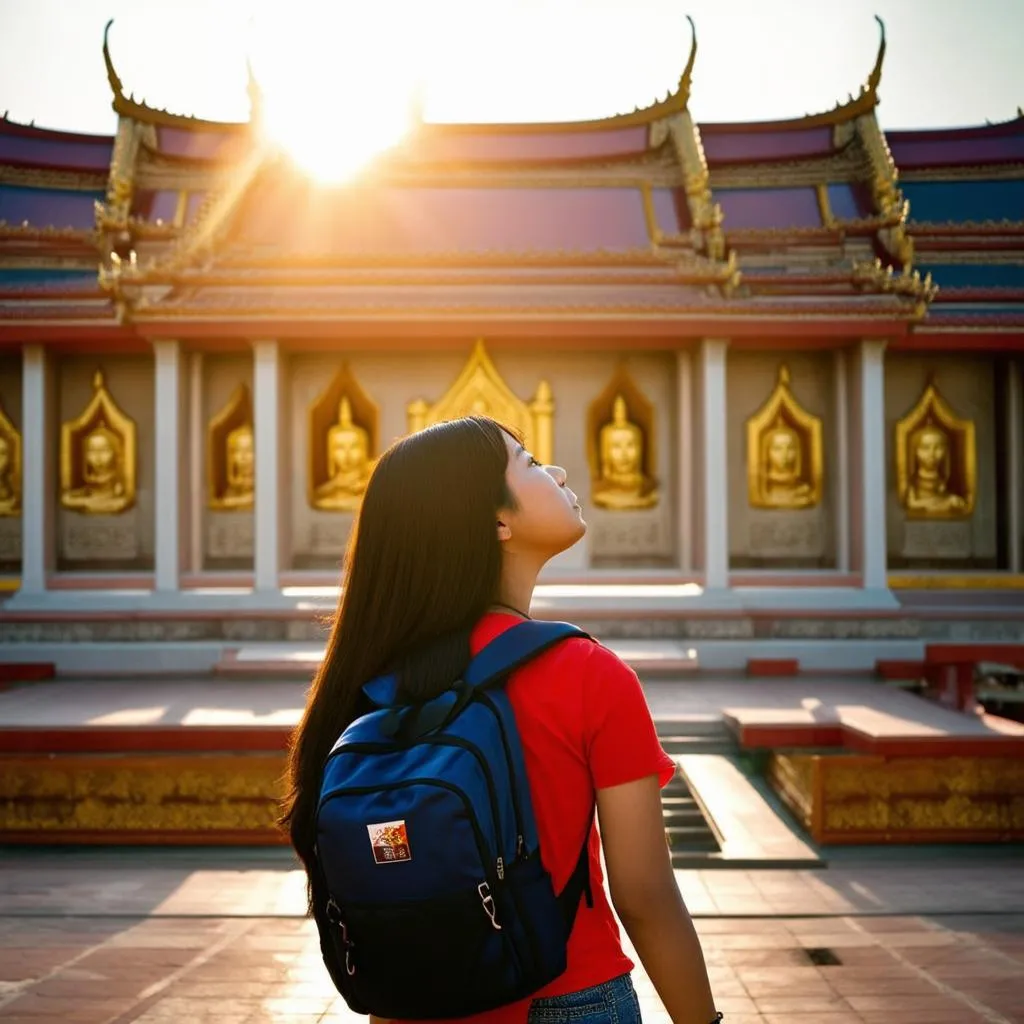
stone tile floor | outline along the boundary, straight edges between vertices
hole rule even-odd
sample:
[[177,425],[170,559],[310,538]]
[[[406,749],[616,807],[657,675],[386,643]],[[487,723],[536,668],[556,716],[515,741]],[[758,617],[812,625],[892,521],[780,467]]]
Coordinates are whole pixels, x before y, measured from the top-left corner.
[[[318,1022],[356,1021],[333,991],[320,963],[314,929],[301,916],[302,880],[282,851],[85,850],[33,851],[0,849],[0,1021],[68,1024]],[[679,871],[679,884],[697,921],[719,1005],[729,1024],[883,1024],[959,1024],[1024,1022],[1024,874],[1019,849],[842,851],[825,871]],[[668,1021],[652,987],[639,968],[634,977],[648,1024]]]

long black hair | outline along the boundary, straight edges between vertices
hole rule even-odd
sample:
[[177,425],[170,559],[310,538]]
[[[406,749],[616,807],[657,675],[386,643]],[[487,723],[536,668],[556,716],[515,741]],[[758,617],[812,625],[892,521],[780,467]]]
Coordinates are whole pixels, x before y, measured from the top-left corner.
[[515,506],[504,475],[508,465],[507,430],[485,417],[469,417],[442,423],[399,440],[383,454],[370,477],[344,562],[341,597],[323,660],[310,689],[304,713],[294,733],[287,763],[287,792],[279,821],[311,876],[315,841],[315,813],[325,760],[338,737],[359,712],[361,686],[383,671],[398,671],[403,696],[417,701],[434,696],[455,680],[469,660],[469,636],[474,625],[497,598],[501,571],[501,551],[497,533],[497,510]]

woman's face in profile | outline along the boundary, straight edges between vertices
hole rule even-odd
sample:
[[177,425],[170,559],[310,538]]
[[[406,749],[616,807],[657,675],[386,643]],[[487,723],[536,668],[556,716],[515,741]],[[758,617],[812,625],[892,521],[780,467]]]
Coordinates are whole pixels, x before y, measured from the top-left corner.
[[586,533],[586,526],[576,494],[567,486],[565,470],[557,466],[543,466],[515,437],[504,435],[508,450],[507,483],[518,504],[517,510],[503,510],[501,518],[510,531],[510,536],[504,539],[506,550],[520,552],[529,551],[548,558],[572,546]]

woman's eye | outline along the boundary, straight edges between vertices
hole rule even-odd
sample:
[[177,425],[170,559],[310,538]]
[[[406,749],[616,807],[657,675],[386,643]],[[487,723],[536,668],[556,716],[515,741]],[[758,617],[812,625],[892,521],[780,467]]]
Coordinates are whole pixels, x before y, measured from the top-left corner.
[[536,458],[531,455],[529,458],[529,466],[533,467],[536,466],[540,466],[541,464]]

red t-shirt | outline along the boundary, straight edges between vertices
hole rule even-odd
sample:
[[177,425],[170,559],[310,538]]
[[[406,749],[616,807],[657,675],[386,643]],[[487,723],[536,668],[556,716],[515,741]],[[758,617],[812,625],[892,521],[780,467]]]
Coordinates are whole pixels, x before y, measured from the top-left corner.
[[[544,865],[551,875],[556,892],[562,890],[574,869],[593,807],[594,792],[656,774],[662,786],[671,779],[676,766],[661,747],[640,683],[635,673],[607,648],[579,637],[562,642],[516,672],[507,685],[523,748]],[[560,977],[530,998],[461,1021],[476,1024],[525,1024],[531,999],[579,991],[605,982],[631,971],[634,965],[622,950],[618,929],[604,889],[597,825],[590,830],[589,851],[594,907],[589,909],[582,898],[568,945],[568,967]],[[472,653],[521,620],[510,614],[488,613],[471,634]]]

